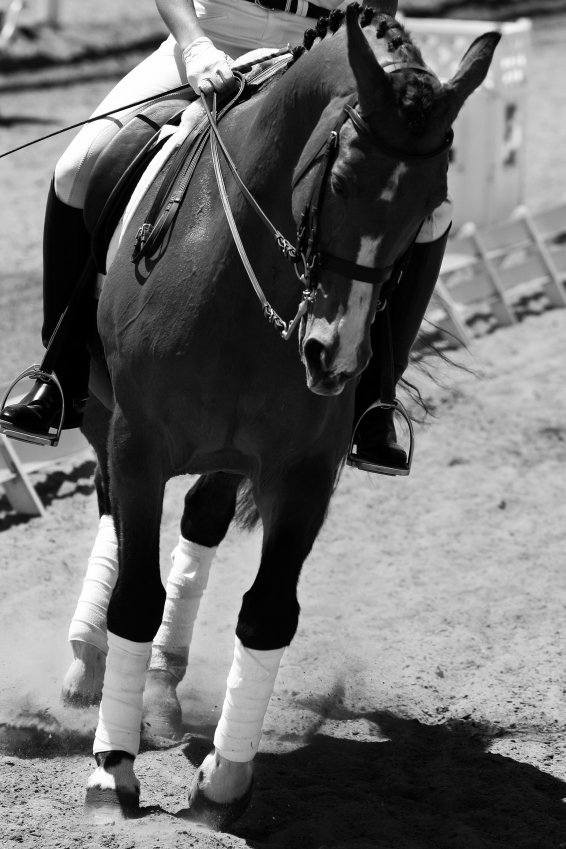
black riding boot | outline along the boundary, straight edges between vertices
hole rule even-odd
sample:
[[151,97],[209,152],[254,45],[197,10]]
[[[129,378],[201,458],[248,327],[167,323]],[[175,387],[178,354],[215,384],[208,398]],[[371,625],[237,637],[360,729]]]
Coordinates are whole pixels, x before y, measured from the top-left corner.
[[[409,364],[410,351],[415,341],[438,278],[450,227],[444,235],[433,242],[415,243],[406,269],[390,300],[390,313],[393,354],[394,382],[398,382]],[[407,453],[397,441],[393,409],[376,408],[367,413],[357,428],[354,441],[357,446],[356,458],[370,464],[391,469],[391,473],[407,469]],[[356,390],[354,423],[358,422],[363,413],[377,400],[381,379],[379,354],[374,353],[368,366],[362,374]],[[372,327],[372,337],[381,332],[381,322],[376,321]],[[380,351],[380,339],[372,338],[372,347],[375,352]]]
[[[44,228],[43,255],[43,291],[44,321],[42,331],[42,344],[47,345],[64,310],[89,256],[90,238],[85,226],[82,210],[71,207],[57,199],[52,181],[48,195]],[[96,314],[96,300],[87,296],[81,305],[65,339],[53,369],[62,386],[65,402],[64,430],[81,426],[88,393],[89,366],[90,358],[86,345]],[[61,395],[54,383],[37,380],[31,390],[19,403],[6,407],[0,414],[0,422],[21,431],[43,435],[47,434],[50,427],[58,427],[62,410]]]

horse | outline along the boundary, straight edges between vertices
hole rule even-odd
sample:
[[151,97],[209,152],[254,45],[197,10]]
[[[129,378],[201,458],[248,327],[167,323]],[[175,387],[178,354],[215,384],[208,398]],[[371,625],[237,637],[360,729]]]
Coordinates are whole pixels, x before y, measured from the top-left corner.
[[[446,198],[449,141],[452,124],[466,99],[484,81],[500,35],[488,32],[473,42],[452,79],[443,85],[427,67],[409,35],[393,18],[352,3],[345,14],[336,12],[305,39],[307,48],[287,70],[250,99],[238,104],[222,121],[222,139],[236,158],[239,176],[281,234],[299,230],[330,138],[334,149],[321,191],[316,256],[303,269],[317,274],[299,323],[298,346],[283,341],[266,319],[237,254],[220,201],[209,150],[203,155],[163,252],[131,262],[131,243],[159,187],[159,178],[135,214],[108,273],[98,306],[98,329],[115,398],[113,412],[87,418],[86,430],[98,453],[97,489],[102,519],[92,560],[103,598],[98,629],[109,646],[84,636],[66,680],[67,698],[94,700],[105,677],[94,749],[97,767],[87,782],[85,811],[93,816],[130,816],[139,809],[140,785],[133,768],[139,744],[143,693],[153,641],[160,657],[150,670],[151,687],[145,714],[147,725],[163,723],[158,704],[165,704],[166,724],[175,725],[175,686],[186,665],[190,633],[214,553],[227,532],[240,497],[248,526],[259,519],[263,526],[262,552],[256,578],[243,598],[236,629],[234,658],[213,750],[197,770],[188,795],[192,816],[221,829],[239,817],[249,802],[253,781],[253,759],[282,654],[296,632],[299,616],[297,585],[302,566],[321,528],[350,442],[356,384],[371,356],[371,330],[380,302],[381,286],[368,282],[375,271],[383,285],[410,247],[423,220]],[[299,295],[295,271],[232,180],[228,178],[228,196],[241,239],[277,313],[293,317]],[[159,530],[165,482],[185,473],[201,475],[186,497],[180,535],[166,592],[159,571]],[[332,268],[319,261],[325,255],[338,260]]]

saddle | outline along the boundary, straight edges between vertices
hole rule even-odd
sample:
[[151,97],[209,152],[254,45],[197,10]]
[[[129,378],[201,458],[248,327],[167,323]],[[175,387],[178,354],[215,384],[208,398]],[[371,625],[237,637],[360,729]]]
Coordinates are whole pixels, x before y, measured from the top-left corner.
[[132,118],[113,138],[97,160],[89,180],[85,199],[84,216],[86,226],[91,235],[91,251],[97,269],[101,274],[106,274],[106,257],[111,238],[143,172],[161,148],[167,136],[160,142],[158,138],[161,130],[166,124],[177,126],[185,109],[190,104],[187,99],[176,98],[149,105]]
[[[91,235],[91,253],[98,273],[106,274],[106,259],[111,239],[142,174],[169,137],[159,133],[165,125],[178,126],[184,111],[196,95],[191,92],[186,97],[167,100],[152,104],[142,110],[117,133],[97,160],[89,181],[85,198],[84,217],[86,226]],[[167,176],[149,215],[135,249],[136,258],[162,239],[173,221],[209,137],[207,122],[205,118],[196,125],[168,165]],[[292,58],[285,48],[267,60],[240,66],[240,73],[247,70],[245,77],[246,82],[237,95],[224,104],[219,115],[219,120],[242,98],[252,97],[266,82],[286,68]],[[145,244],[150,232],[155,229],[149,244]],[[168,196],[173,188],[175,193],[168,204]]]

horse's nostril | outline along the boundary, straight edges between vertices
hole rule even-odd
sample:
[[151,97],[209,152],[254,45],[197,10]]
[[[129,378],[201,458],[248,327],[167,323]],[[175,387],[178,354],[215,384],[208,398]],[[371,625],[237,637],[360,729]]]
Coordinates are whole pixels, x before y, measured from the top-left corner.
[[326,370],[325,358],[326,350],[323,344],[315,339],[308,339],[304,346],[304,356],[309,366],[316,370]]

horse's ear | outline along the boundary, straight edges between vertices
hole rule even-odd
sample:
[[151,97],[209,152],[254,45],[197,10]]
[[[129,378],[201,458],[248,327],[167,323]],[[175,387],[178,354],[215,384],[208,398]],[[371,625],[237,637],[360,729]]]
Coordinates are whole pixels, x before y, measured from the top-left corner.
[[355,4],[350,4],[346,11],[348,54],[348,59],[356,80],[360,115],[366,116],[378,110],[391,95],[391,87],[389,78],[380,65],[367,40],[358,22],[358,14]]
[[452,79],[444,85],[441,97],[445,100],[445,116],[448,126],[452,124],[469,95],[483,82],[487,75],[495,49],[501,38],[501,34],[495,31],[486,33],[475,40],[469,48],[460,63],[458,70]]

